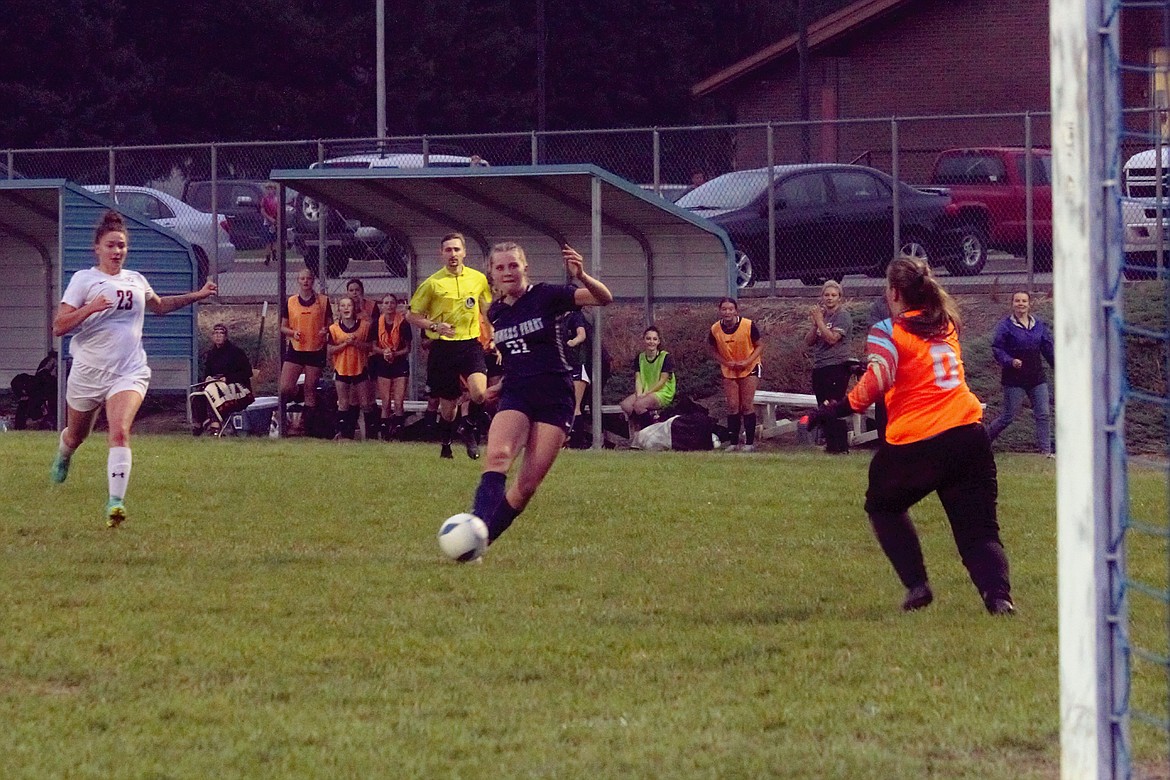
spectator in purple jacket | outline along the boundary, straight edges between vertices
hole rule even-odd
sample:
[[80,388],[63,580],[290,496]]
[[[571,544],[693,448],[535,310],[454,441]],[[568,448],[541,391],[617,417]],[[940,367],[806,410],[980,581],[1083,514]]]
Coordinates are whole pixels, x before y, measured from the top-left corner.
[[1012,313],[997,325],[992,344],[993,357],[1002,366],[1002,382],[1004,390],[1004,407],[999,417],[990,424],[988,433],[992,442],[1012,422],[1024,403],[1025,397],[1031,402],[1035,424],[1035,432],[1038,451],[1047,456],[1052,456],[1050,412],[1050,393],[1043,361],[1054,367],[1054,338],[1048,325],[1030,314],[1030,294],[1020,291],[1012,296]]

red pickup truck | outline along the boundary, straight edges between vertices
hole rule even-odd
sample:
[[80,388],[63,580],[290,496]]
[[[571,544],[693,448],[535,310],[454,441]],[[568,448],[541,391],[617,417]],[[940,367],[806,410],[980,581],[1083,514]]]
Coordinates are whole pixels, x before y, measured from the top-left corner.
[[[1027,239],[1027,149],[1020,147],[992,147],[947,150],[938,155],[929,185],[948,189],[962,221],[982,231],[990,248],[1026,257]],[[1048,149],[1032,148],[1032,182],[1033,256],[1036,270],[1046,271],[1052,268],[1052,220],[1051,153]]]

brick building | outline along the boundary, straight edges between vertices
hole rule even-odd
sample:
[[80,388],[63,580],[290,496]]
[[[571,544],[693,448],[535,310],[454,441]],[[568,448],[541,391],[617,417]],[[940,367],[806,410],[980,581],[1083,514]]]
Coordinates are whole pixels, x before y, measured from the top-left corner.
[[[790,35],[692,86],[693,96],[721,105],[734,123],[772,122],[775,163],[808,161],[860,162],[891,171],[891,150],[897,147],[900,178],[909,181],[925,181],[938,150],[962,146],[1025,144],[1028,131],[1023,117],[976,117],[971,115],[1032,113],[1030,135],[1033,145],[1050,145],[1049,106],[1048,1],[1044,0],[862,0],[808,24],[808,118],[818,124],[807,129],[791,124],[801,119],[798,35]],[[766,164],[765,131],[750,131],[737,134],[733,166],[742,169]],[[1123,31],[1123,55],[1132,61],[1151,62],[1147,25],[1135,16]],[[1126,106],[1150,106],[1149,78],[1127,80],[1124,91]],[[966,117],[946,120],[919,118],[943,115]],[[891,117],[899,117],[895,140]]]

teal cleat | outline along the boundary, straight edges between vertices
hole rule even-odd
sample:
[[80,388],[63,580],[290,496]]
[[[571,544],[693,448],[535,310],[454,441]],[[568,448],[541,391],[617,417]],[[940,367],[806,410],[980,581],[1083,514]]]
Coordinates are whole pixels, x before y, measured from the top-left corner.
[[50,471],[50,478],[52,483],[57,484],[63,483],[67,479],[70,463],[70,458],[64,456],[58,451],[53,461]]
[[126,510],[122,499],[110,496],[106,506],[107,528],[117,528],[120,524],[126,520],[127,516]]

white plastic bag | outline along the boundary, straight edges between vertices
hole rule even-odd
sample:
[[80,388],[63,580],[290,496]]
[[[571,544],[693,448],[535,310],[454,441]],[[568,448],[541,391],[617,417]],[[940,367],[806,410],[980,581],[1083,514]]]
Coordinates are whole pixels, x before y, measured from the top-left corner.
[[630,442],[631,449],[640,449],[648,451],[658,451],[671,449],[671,426],[677,415],[664,421],[646,426],[638,431]]

